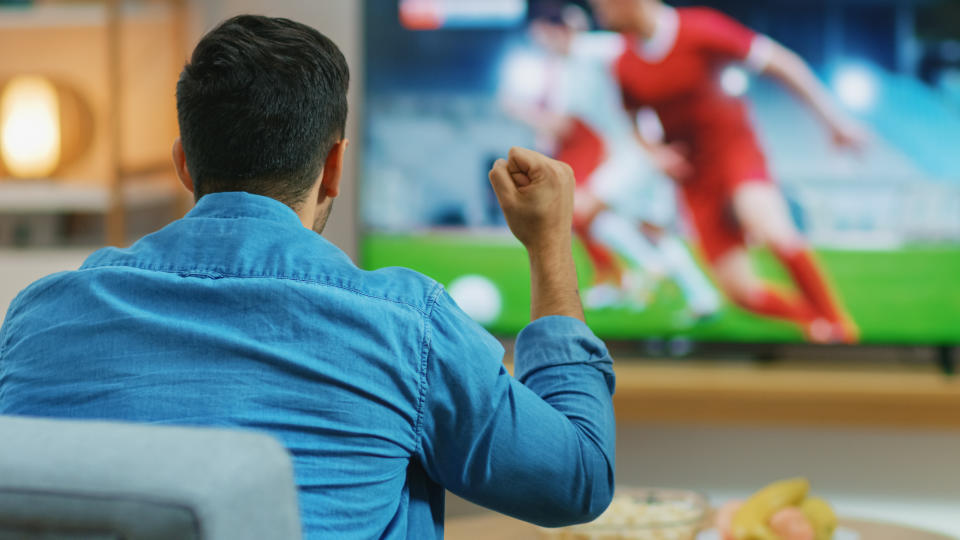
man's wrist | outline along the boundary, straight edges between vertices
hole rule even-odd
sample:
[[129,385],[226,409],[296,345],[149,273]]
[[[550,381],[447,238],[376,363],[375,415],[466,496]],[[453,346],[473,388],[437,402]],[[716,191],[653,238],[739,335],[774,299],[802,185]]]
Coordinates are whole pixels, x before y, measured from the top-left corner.
[[566,234],[560,234],[531,243],[525,247],[532,264],[564,262],[568,260],[572,260],[572,235],[568,233]]
[[539,246],[535,249],[528,249],[531,273],[531,315],[533,320],[550,315],[562,315],[584,320],[583,310],[580,301],[576,269],[573,258],[571,246],[572,238],[569,237],[565,240]]

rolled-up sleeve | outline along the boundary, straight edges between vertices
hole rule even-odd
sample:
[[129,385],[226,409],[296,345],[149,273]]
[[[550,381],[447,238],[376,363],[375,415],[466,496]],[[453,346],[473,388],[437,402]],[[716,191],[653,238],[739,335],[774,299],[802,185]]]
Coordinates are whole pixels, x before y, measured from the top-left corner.
[[462,312],[445,292],[441,292],[428,320],[423,411],[420,430],[420,459],[432,479],[460,496],[497,511],[544,526],[558,526],[591,520],[605,509],[613,495],[615,430],[612,400],[614,377],[611,358],[602,342],[580,320],[564,317],[545,317],[531,324],[517,337],[515,357],[516,379],[502,365],[503,349],[497,341]]

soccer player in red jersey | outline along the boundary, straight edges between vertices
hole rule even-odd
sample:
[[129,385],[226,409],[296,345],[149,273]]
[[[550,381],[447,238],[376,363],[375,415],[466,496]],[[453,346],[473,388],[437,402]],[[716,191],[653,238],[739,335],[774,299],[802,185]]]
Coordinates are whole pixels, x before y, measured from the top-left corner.
[[[837,147],[857,150],[865,144],[866,132],[842,112],[800,56],[711,8],[673,8],[658,0],[590,0],[601,23],[624,35],[623,48],[614,68],[628,107],[653,107],[663,124],[666,144],[656,151],[663,169],[679,183],[699,237],[700,245],[718,282],[732,300],[745,309],[764,316],[792,321],[801,326],[808,339],[818,342],[857,342],[858,330],[833,293],[810,248],[794,224],[778,186],[772,181],[749,119],[745,101],[725,94],[720,84],[720,74],[730,63],[741,62],[751,69],[780,81],[802,99],[827,127]],[[769,247],[790,274],[799,294],[782,291],[758,277],[749,258],[745,240],[747,236]]]

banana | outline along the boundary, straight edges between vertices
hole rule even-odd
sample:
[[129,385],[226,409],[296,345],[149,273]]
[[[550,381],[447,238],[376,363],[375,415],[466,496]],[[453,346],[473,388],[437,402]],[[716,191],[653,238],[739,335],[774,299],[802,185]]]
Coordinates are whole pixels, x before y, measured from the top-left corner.
[[815,540],[830,540],[833,536],[834,531],[837,526],[837,518],[834,512],[828,503],[822,499],[815,497],[810,497],[801,502],[800,509],[813,526],[815,534]]
[[755,493],[740,507],[734,515],[732,525],[732,535],[737,540],[781,540],[770,528],[768,522],[775,512],[787,506],[799,506],[806,496],[810,487],[809,482],[804,478],[793,478],[772,483]]

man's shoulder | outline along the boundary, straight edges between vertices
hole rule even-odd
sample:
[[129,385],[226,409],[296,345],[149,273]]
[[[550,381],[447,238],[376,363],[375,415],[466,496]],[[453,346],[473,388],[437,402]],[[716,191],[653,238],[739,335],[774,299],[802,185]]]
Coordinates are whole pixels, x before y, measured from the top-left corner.
[[194,277],[221,280],[226,287],[239,280],[254,279],[271,281],[282,287],[284,283],[298,287],[316,287],[319,293],[334,288],[368,298],[406,306],[425,313],[430,310],[440,287],[433,279],[412,270],[400,267],[368,271],[358,268],[345,253],[321,236],[301,227],[282,227],[268,234],[244,235],[251,232],[240,223],[233,224],[233,232],[216,237],[197,233],[198,225],[181,219],[162,231],[146,237],[129,248],[104,248],[91,255],[81,268],[81,272],[140,272],[184,278]]
[[426,315],[430,315],[443,287],[433,279],[409,268],[396,266],[369,271],[361,271],[363,291],[368,294],[389,301],[407,305]]
[[354,267],[352,272],[336,275],[331,274],[325,275],[319,280],[320,284],[341,288],[368,297],[412,308],[424,315],[429,315],[442,289],[440,284],[431,278],[413,270],[402,267],[390,267],[369,271],[361,270]]
[[308,238],[306,244],[300,243],[295,250],[283,250],[280,244],[265,251],[273,253],[287,252],[273,260],[263,260],[261,266],[236,265],[232,266],[219,260],[209,260],[185,262],[157,259],[153,249],[141,248],[136,245],[127,249],[106,248],[93,254],[81,268],[80,272],[88,274],[91,278],[99,272],[129,272],[156,273],[168,277],[224,279],[223,286],[229,286],[237,280],[252,279],[273,281],[281,288],[285,283],[296,287],[315,287],[319,293],[332,289],[399,306],[405,306],[425,314],[430,312],[441,287],[435,280],[407,268],[393,267],[370,271],[363,270],[355,266],[347,256],[319,237]]
[[73,270],[54,273],[39,279],[29,285],[18,293],[7,307],[5,314],[2,318],[5,328],[12,324],[18,314],[28,307],[35,309],[44,308],[42,299],[49,296],[52,300],[50,305],[56,305],[59,290],[76,275],[77,271]]

